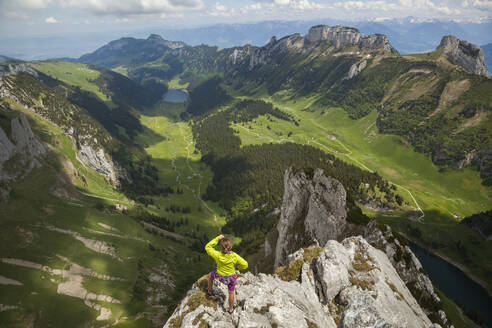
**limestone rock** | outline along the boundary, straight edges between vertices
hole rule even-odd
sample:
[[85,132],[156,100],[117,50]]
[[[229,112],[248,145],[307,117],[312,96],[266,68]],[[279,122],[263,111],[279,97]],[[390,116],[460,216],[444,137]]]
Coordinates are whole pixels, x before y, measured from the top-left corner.
[[81,161],[87,164],[97,172],[103,175],[108,178],[111,182],[115,183],[118,181],[118,177],[116,173],[116,170],[112,162],[107,158],[106,158],[104,150],[101,148],[96,149],[96,148],[89,145],[84,144],[79,146],[80,148],[77,154],[77,158]]
[[353,45],[358,44],[361,39],[361,33],[357,29],[348,27],[336,26],[332,27],[324,25],[318,25],[310,28],[308,33],[305,37],[306,41],[311,42],[329,41],[337,48],[342,46]]
[[367,60],[363,60],[362,62],[353,64],[350,69],[347,76],[344,79],[344,80],[353,78],[354,77],[360,74],[362,71],[367,65]]
[[346,213],[346,192],[340,182],[324,174],[323,170],[315,169],[311,180],[302,169],[296,172],[290,167],[284,174],[284,193],[280,219],[277,228],[279,235],[276,246],[275,267],[285,264],[287,255],[302,247],[308,246],[316,242],[323,246],[328,240],[340,238],[345,225]]
[[40,160],[47,152],[46,148],[37,138],[32,131],[29,123],[25,115],[21,113],[19,116],[12,118],[11,123],[10,138],[1,127],[0,130],[0,200],[7,198],[10,189],[9,184],[13,181],[24,176],[34,168],[41,166]]
[[[426,304],[439,305],[440,299],[438,295],[434,292],[434,288],[428,276],[423,272],[421,263],[408,246],[404,245],[392,231],[389,226],[384,226],[383,230],[377,227],[377,221],[371,221],[366,227],[364,231],[364,238],[373,246],[381,250],[385,253],[405,284],[410,287],[414,295],[420,295],[420,300],[422,304]],[[431,313],[436,307],[432,305],[432,308],[424,308],[427,314]],[[443,319],[442,323],[444,324],[448,321]],[[442,315],[436,313],[436,315]]]
[[394,48],[391,45],[386,35],[380,34],[372,34],[374,35],[369,35],[362,37],[359,47],[360,46],[361,49],[381,49],[388,52],[395,54],[398,54],[398,51]]
[[37,78],[38,76],[38,72],[28,65],[24,64],[20,63],[22,64],[16,64],[0,65],[0,78],[4,76],[5,75],[17,75],[21,73],[27,74]]
[[29,122],[24,114],[20,114],[18,117],[14,118],[11,122],[12,139],[15,144],[18,151],[27,154],[31,157],[40,157],[46,153],[46,149],[41,143],[34,135],[31,129]]
[[482,49],[476,45],[463,40],[459,40],[454,36],[449,35],[443,37],[440,44],[436,49],[443,49],[444,56],[453,64],[461,66],[467,71],[471,73],[486,76],[488,76],[488,70],[484,62],[484,54]]
[[[220,327],[283,327],[287,328],[310,327],[431,327],[431,323],[401,280],[385,254],[368,244],[361,236],[347,238],[341,243],[332,240],[328,242],[317,259],[310,264],[304,262],[298,270],[298,279],[286,282],[276,275],[259,274],[257,276],[247,273],[239,278],[236,293],[237,308],[232,315],[227,313],[227,291],[225,286],[219,283],[214,289],[215,296],[211,299],[206,296],[206,276],[202,277],[187,294],[164,327],[197,327],[201,326]],[[295,261],[304,261],[301,257]]]
[[15,146],[10,140],[2,128],[0,126],[0,164],[2,164],[12,157],[12,156],[15,151]]

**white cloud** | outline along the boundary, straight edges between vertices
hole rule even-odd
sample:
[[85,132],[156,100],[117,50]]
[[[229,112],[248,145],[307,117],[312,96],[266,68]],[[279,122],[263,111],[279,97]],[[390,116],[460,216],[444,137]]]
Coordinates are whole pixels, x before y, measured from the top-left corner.
[[72,9],[85,10],[97,14],[135,15],[142,14],[159,14],[163,12],[186,10],[195,10],[203,8],[203,0],[89,0],[58,0],[61,6],[65,8]]
[[486,0],[474,0],[471,5],[477,8],[484,9],[492,9],[492,1]]
[[37,9],[46,8],[51,2],[51,0],[18,0],[14,1],[16,5],[16,6],[21,8],[30,10]]
[[55,24],[59,23],[59,21],[53,17],[49,17],[45,19],[45,23],[51,24]]
[[216,2],[212,9],[208,11],[207,12],[208,15],[216,17],[219,16],[231,16],[235,14],[236,12],[234,8],[230,8],[218,2]]
[[304,0],[273,0],[274,5],[289,7],[293,9],[298,9],[302,10],[309,9],[318,9],[323,7],[324,6],[319,3],[313,2],[314,1]]

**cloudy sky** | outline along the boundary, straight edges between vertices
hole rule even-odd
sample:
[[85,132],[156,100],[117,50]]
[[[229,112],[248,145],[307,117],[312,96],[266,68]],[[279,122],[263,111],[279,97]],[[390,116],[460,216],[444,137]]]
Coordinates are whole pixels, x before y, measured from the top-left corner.
[[328,0],[0,0],[0,36],[32,36],[65,34],[70,32],[93,33],[103,30],[134,30],[156,26],[173,28],[193,27],[218,23],[247,22],[278,19],[287,20],[326,18],[335,18],[349,20],[363,20],[368,19],[381,20],[392,18],[413,16],[419,19],[430,19],[430,18],[477,21],[492,17],[492,0],[358,0],[350,1]]

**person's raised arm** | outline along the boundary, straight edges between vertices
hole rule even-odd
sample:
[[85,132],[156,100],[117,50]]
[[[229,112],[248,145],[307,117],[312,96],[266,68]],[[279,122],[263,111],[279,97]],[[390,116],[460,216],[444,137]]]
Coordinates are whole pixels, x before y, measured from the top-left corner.
[[240,270],[244,270],[248,268],[248,262],[239,255],[236,252],[237,265],[237,269]]
[[214,248],[217,244],[219,240],[223,238],[224,237],[222,234],[216,237],[206,244],[205,249],[208,255],[215,259],[216,258],[220,255],[220,252],[214,249]]

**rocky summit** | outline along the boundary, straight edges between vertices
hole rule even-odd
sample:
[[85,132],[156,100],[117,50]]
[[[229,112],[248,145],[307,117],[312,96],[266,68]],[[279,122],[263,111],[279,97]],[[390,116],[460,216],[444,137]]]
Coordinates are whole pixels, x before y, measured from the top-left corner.
[[[450,326],[444,312],[434,313],[418,303],[430,298],[432,302],[440,303],[428,278],[419,270],[420,264],[409,248],[404,246],[394,238],[389,227],[380,230],[374,221],[362,229],[346,221],[346,191],[338,180],[324,175],[323,170],[318,169],[313,172],[296,171],[291,168],[285,172],[285,188],[280,221],[277,226],[278,236],[275,273],[255,275],[249,272],[239,277],[236,293],[237,308],[233,314],[227,314],[227,290],[224,284],[216,283],[211,297],[206,295],[207,275],[200,278],[188,292],[166,324],[164,328],[189,327],[347,327],[432,327]],[[349,236],[340,241],[334,239],[351,232],[360,232],[359,236]],[[285,256],[294,245],[298,245],[298,250]],[[290,230],[291,226],[297,226],[297,231]],[[312,246],[304,246],[310,241]],[[415,294],[420,295],[417,302]],[[318,225],[313,230],[312,224]]]
[[446,58],[453,64],[461,66],[468,72],[485,76],[488,76],[488,70],[484,60],[484,51],[478,46],[466,41],[457,39],[456,36],[443,36],[440,44],[436,49],[442,49]]

